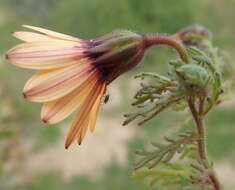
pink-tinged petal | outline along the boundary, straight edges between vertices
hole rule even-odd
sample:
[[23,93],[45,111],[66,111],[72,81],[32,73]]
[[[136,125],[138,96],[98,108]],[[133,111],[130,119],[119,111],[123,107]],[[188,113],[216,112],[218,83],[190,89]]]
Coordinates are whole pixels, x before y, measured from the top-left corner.
[[16,65],[20,67],[32,69],[50,69],[62,67],[70,65],[78,62],[78,60],[84,61],[84,53],[83,55],[84,48],[81,47],[81,44],[73,42],[63,42],[63,44],[60,40],[59,42],[53,41],[49,41],[45,42],[30,42],[21,44],[11,49],[7,52],[6,57],[11,63]]
[[80,128],[77,133],[78,134],[76,138],[77,138],[77,141],[78,145],[82,145],[81,144],[86,134],[87,130],[89,126],[90,120],[89,122],[89,118],[88,116],[82,125],[83,127]]
[[94,71],[94,67],[89,64],[84,64],[82,65],[72,65],[72,66],[59,69],[51,71],[43,71],[39,72],[32,77],[26,84],[24,88],[24,95],[28,100],[36,102],[47,102],[55,100],[62,97],[71,92],[78,87],[87,80],[87,79]]
[[101,83],[98,81],[97,87],[92,89],[92,90],[85,100],[82,104],[70,128],[65,144],[65,148],[68,148],[70,145],[75,139],[76,138],[78,138],[78,142],[80,145],[82,141],[84,136],[84,129],[86,133],[86,131],[88,118],[92,109],[93,106],[100,94],[103,94],[106,84],[105,83]]
[[54,101],[44,103],[44,104],[41,111],[41,119],[46,123],[52,124],[57,123],[63,120],[76,110],[82,104],[93,88],[95,88],[96,83],[99,77],[97,73],[92,73],[87,80],[76,89],[72,92],[62,98],[58,99]]
[[42,41],[58,41],[58,39],[52,38],[51,38],[48,36],[41,34],[32,32],[18,31],[19,32],[14,32],[12,35],[17,38],[23,41],[27,42]]
[[27,25],[23,25],[23,27],[24,27],[40,32],[45,34],[52,38],[60,39],[62,40],[75,41],[79,42],[83,40],[69,35],[68,35],[56,32],[46,29],[38,27],[31,26]]
[[[76,64],[66,67],[55,69],[46,70],[40,71],[33,75],[26,83],[23,91],[26,92],[31,90],[35,88],[36,87],[37,89],[39,85],[44,84],[49,84],[56,79],[57,80],[62,81],[80,73],[84,70],[86,71],[93,67],[88,63],[86,62],[83,64]],[[53,83],[54,85],[54,82]]]
[[93,132],[94,132],[96,126],[96,122],[100,106],[101,102],[101,100],[105,91],[105,88],[104,88],[102,93],[100,93],[97,99],[92,108],[89,118],[89,123],[90,131]]
[[43,70],[59,68],[69,66],[76,64],[84,63],[87,61],[85,60],[77,60],[67,59],[64,59],[60,60],[53,60],[41,63],[41,62],[32,63],[28,64],[23,64],[24,59],[23,61],[22,59],[22,64],[18,62],[11,61],[11,63],[20,67],[25,68],[39,70]]
[[[92,118],[93,114],[94,114],[98,114],[93,112],[97,111],[99,110],[95,109],[94,108],[95,105],[98,101],[100,104],[101,98],[103,95],[105,88],[105,86],[107,85],[103,84],[104,85],[98,97],[97,98],[97,99],[93,107],[92,108],[91,113],[90,111],[89,115],[81,126],[83,126],[79,128],[77,132],[77,138],[76,136],[78,144],[81,145],[82,142],[86,134],[88,128],[90,125],[90,129],[95,129],[96,119],[97,115],[96,115],[95,119],[93,116]],[[99,107],[101,105],[98,105],[98,109]],[[93,132],[92,130],[91,132]]]
[[51,41],[37,41],[22,43],[18,45],[17,45],[8,51],[8,53],[15,54],[17,55],[17,53],[39,53],[43,52],[59,50],[82,50],[83,48],[82,44],[77,42],[63,41],[57,40],[53,40]]

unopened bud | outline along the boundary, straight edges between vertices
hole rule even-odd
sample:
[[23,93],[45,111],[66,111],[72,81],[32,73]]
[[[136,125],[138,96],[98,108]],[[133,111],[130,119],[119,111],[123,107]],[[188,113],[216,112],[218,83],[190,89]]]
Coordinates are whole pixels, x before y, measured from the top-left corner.
[[204,92],[207,86],[210,79],[210,76],[206,69],[198,65],[192,64],[186,64],[176,69],[176,71],[178,75],[182,80],[182,82],[186,89],[191,90],[197,92]]
[[142,36],[131,31],[125,30],[118,30],[108,34],[104,36],[90,41],[89,44],[90,48],[87,53],[89,58],[93,61],[94,65],[100,70],[104,78],[110,82],[123,73],[127,71],[138,64],[141,60],[144,54],[145,50],[144,41]]
[[197,45],[201,40],[202,39],[206,39],[204,38],[210,39],[212,37],[212,33],[205,27],[200,25],[192,25],[190,26],[185,28],[179,31],[171,37],[181,40],[185,45]]

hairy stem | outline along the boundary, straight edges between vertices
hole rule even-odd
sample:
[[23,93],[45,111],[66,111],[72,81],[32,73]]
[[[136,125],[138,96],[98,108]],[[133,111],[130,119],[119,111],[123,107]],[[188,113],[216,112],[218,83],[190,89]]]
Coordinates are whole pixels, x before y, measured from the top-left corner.
[[221,190],[221,186],[217,178],[214,173],[214,172],[210,174],[209,177],[213,185],[215,190]]
[[203,162],[206,168],[208,167],[207,163],[208,163],[206,147],[205,138],[205,134],[204,123],[202,118],[199,118],[198,120],[197,129],[199,137],[198,141],[198,145],[200,158]]
[[143,36],[147,47],[149,47],[153,45],[161,45],[159,44],[167,45],[174,48],[178,53],[183,61],[187,63],[189,62],[189,58],[187,54],[186,50],[182,44],[181,43],[170,36],[168,36],[160,34],[148,34]]
[[[200,161],[206,169],[212,169],[210,168],[209,167],[209,161],[207,157],[206,143],[206,139],[204,123],[204,118],[203,111],[205,98],[200,98],[199,103],[199,110],[198,112],[195,106],[195,102],[193,98],[191,97],[189,97],[188,102],[189,107],[192,114],[195,122],[196,124],[198,136],[197,145],[198,143],[198,153]],[[214,190],[221,190],[221,187],[219,181],[216,176],[213,170],[212,170],[209,175],[210,180],[214,187]]]
[[205,132],[203,120],[203,116],[198,114],[200,113],[202,108],[201,102],[199,107],[200,111],[198,112],[195,107],[193,98],[191,96],[188,101],[189,106],[194,119],[196,124],[198,135],[198,142],[197,140],[198,146],[198,151],[200,159],[206,168],[208,167],[206,163],[207,163],[206,147],[205,142]]

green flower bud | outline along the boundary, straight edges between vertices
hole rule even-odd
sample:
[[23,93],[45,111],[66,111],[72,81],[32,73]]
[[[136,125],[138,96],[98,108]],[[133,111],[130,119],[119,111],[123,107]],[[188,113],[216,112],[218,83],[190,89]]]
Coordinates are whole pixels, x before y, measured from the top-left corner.
[[203,94],[207,91],[207,87],[209,83],[210,79],[210,75],[206,69],[198,65],[192,64],[186,64],[176,69],[177,74],[180,78],[182,83],[185,88],[186,89],[193,93],[203,93]]

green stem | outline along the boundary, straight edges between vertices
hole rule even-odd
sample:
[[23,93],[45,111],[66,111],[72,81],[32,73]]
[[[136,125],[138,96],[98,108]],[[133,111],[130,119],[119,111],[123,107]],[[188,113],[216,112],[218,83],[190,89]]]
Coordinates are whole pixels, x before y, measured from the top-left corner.
[[145,41],[146,46],[149,47],[153,45],[161,45],[159,44],[167,45],[174,48],[178,53],[183,61],[187,63],[189,63],[189,58],[187,54],[187,52],[183,45],[181,43],[170,36],[168,36],[161,34],[146,34],[148,35],[143,35],[143,37]]
[[208,167],[207,162],[206,146],[205,141],[205,134],[204,123],[202,119],[199,119],[197,126],[198,135],[199,135],[198,143],[200,158],[204,163],[205,161],[205,167]]
[[[194,101],[192,97],[190,97],[188,103],[192,114],[196,124],[198,135],[198,139],[197,141],[198,145],[198,149],[199,157],[202,162],[207,169],[208,167],[209,166],[205,163],[209,162],[207,160],[206,148],[205,141],[205,131],[204,126],[203,117],[201,114],[199,117],[199,114],[196,109],[194,103]],[[204,106],[200,104],[199,109],[201,110],[198,112],[201,112],[202,108],[200,107]]]
[[198,138],[197,142],[198,146],[198,153],[200,161],[206,169],[210,169],[211,171],[209,175],[210,180],[214,187],[214,190],[221,190],[221,186],[214,172],[210,167],[208,163],[209,163],[207,155],[206,144],[206,139],[204,122],[204,118],[203,111],[205,98],[200,98],[199,105],[199,111],[197,111],[195,107],[194,100],[192,97],[189,97],[188,102],[189,107],[192,114],[195,122],[196,124],[198,134]]

